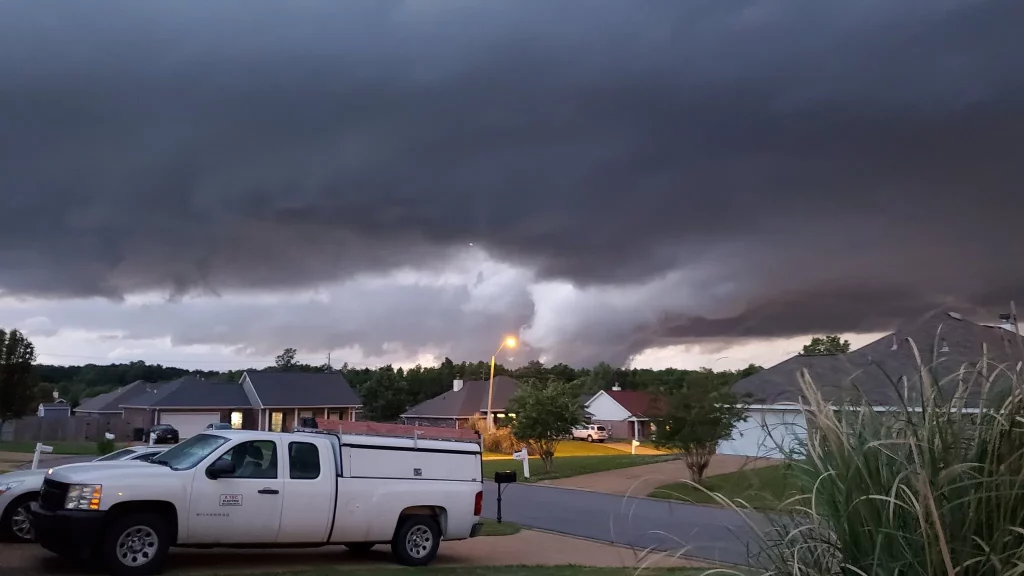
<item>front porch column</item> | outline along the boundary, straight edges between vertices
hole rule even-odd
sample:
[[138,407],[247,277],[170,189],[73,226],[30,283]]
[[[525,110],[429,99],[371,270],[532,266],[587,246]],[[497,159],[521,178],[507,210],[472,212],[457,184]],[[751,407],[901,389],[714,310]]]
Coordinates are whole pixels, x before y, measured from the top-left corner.
[[634,439],[639,440],[640,440],[639,431],[638,420],[634,419],[633,421],[634,427]]

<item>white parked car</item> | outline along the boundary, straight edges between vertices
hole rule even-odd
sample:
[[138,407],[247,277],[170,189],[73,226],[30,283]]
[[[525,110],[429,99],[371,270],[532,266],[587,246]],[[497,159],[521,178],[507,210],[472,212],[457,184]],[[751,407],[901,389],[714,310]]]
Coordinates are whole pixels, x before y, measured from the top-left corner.
[[47,550],[66,557],[92,556],[100,560],[110,574],[121,576],[160,573],[170,546],[207,548],[221,546],[254,548],[341,545],[361,553],[378,544],[389,544],[398,563],[411,566],[425,566],[435,557],[441,540],[462,540],[479,534],[482,505],[482,452],[479,442],[386,436],[305,432],[287,433],[216,430],[196,435],[164,453],[149,465],[91,465],[55,469],[45,479],[39,500],[31,506],[37,541]]
[[573,428],[572,433],[572,438],[578,440],[585,440],[589,442],[595,442],[604,443],[609,437],[606,427],[601,425],[591,425],[580,425]]
[[[29,513],[30,503],[38,499],[40,489],[48,468],[32,470],[21,470],[0,475],[0,541],[29,542],[34,538]],[[121,461],[148,461],[166,449],[143,446],[121,449],[93,460],[94,463]],[[81,464],[69,464],[68,466],[75,466]]]

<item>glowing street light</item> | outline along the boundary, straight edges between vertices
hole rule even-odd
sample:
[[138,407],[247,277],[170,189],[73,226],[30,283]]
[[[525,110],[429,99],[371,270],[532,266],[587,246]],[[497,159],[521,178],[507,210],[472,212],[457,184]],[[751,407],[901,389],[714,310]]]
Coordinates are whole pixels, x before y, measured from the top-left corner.
[[512,336],[507,336],[502,342],[499,347],[491,358],[490,371],[490,379],[488,397],[487,411],[488,431],[493,433],[494,429],[494,422],[492,416],[492,409],[493,389],[495,366],[495,360],[498,353],[504,348],[515,348],[518,343],[516,338]]

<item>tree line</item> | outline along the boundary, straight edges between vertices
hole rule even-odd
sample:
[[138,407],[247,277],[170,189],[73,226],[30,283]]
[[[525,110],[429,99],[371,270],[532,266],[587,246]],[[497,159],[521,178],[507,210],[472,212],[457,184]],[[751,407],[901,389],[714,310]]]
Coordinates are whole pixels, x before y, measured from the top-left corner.
[[[161,382],[193,374],[208,380],[239,381],[244,371],[335,372],[340,372],[361,396],[367,418],[383,421],[393,420],[409,407],[450,390],[454,379],[488,380],[490,370],[490,361],[463,362],[457,363],[447,357],[437,365],[405,368],[388,365],[375,368],[352,366],[346,363],[336,367],[298,362],[295,348],[286,348],[271,367],[243,370],[194,370],[136,361],[126,363],[92,364],[69,366],[37,364],[31,342],[20,332],[0,332],[10,351],[0,359],[0,374],[6,374],[0,382],[0,413],[6,413],[9,419],[32,412],[39,403],[53,401],[54,391],[74,408],[85,400],[137,381]],[[573,367],[563,363],[549,365],[535,360],[514,368],[496,364],[495,375],[507,375],[519,381],[531,378],[544,383],[553,379],[570,384],[576,394],[592,394],[617,384],[627,390],[678,389],[690,381],[705,380],[727,386],[762,369],[753,364],[741,370],[701,370],[617,368],[603,362],[591,367]]]

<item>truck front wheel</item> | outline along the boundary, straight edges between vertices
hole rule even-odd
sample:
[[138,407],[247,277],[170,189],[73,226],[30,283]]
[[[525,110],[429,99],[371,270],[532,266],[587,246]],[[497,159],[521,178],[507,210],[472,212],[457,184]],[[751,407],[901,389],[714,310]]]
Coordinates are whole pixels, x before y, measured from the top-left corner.
[[392,552],[398,563],[407,566],[425,566],[433,560],[438,551],[441,538],[441,530],[436,520],[432,516],[417,515],[404,517],[400,522],[392,542]]
[[170,544],[165,522],[159,515],[142,513],[140,514],[129,514],[113,520],[104,532],[101,547],[101,555],[103,562],[109,573],[115,576],[148,576],[160,573],[166,558]]

